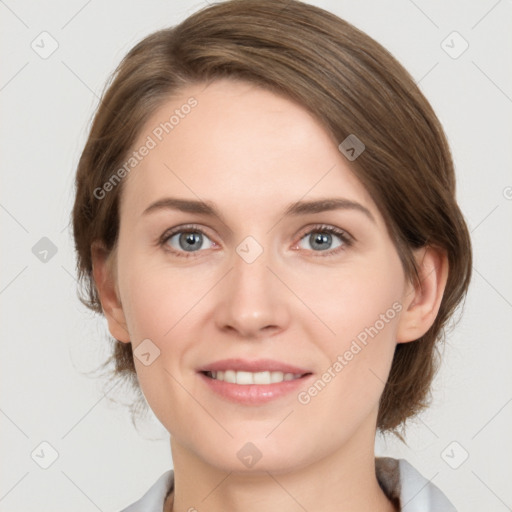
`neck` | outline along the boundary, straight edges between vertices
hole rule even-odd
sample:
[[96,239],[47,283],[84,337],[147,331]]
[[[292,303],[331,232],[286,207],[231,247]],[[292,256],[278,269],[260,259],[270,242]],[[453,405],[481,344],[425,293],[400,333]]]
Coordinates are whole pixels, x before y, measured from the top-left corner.
[[183,512],[206,509],[210,512],[223,512],[231,510],[243,510],[247,512],[265,511],[294,512],[301,509],[328,512],[348,511],[353,512],[396,512],[397,510],[380,487],[375,472],[375,459],[373,448],[365,452],[346,448],[331,454],[308,465],[291,471],[278,473],[270,471],[250,472],[224,471],[207,463],[172,438],[171,445],[175,473],[174,491],[165,504],[164,512]]

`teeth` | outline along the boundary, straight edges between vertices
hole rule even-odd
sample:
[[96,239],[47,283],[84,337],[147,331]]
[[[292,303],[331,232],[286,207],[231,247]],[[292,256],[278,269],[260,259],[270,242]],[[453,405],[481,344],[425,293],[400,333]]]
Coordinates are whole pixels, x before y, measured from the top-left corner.
[[254,384],[268,384],[270,381],[270,372],[268,371],[264,371],[262,372],[252,373],[252,377]]
[[237,373],[236,371],[236,383],[238,384],[245,385],[252,384],[254,383],[253,374],[249,372],[242,371],[238,371]]
[[231,383],[236,383],[236,372],[232,370],[228,370],[224,372],[224,381]]
[[241,385],[246,385],[257,384],[264,385],[274,383],[279,383],[285,381],[293,380],[302,377],[302,374],[285,373],[278,371],[271,371],[253,372],[241,371],[228,370],[224,371],[216,371],[208,372],[208,375],[213,379]]

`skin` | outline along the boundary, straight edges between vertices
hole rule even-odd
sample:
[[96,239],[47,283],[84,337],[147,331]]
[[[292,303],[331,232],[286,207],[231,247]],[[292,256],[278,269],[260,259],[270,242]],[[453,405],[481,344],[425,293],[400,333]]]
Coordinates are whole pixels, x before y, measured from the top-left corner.
[[[138,379],[149,405],[170,434],[175,474],[175,491],[164,510],[253,511],[394,511],[394,507],[380,488],[375,475],[374,446],[379,399],[388,376],[396,344],[416,340],[426,332],[436,318],[449,271],[445,254],[428,247],[415,251],[423,286],[415,288],[407,279],[380,212],[333,140],[313,116],[291,101],[245,82],[218,80],[209,85],[193,84],[165,103],[148,121],[133,147],[140,147],[155,128],[193,95],[199,103],[124,179],[120,210],[120,231],[116,252],[109,255],[97,243],[93,246],[94,274],[111,335],[136,349],[148,337],[161,353],[148,367],[135,358]],[[275,359],[309,369],[318,379],[365,327],[373,325],[397,301],[403,309],[306,405],[299,403],[296,392],[260,406],[233,404],[213,393],[195,372],[200,366],[223,358]],[[348,209],[286,217],[283,210],[292,202],[338,196],[360,203],[371,212],[374,222],[360,211]],[[143,216],[143,211],[153,202],[168,196],[214,202],[223,219],[166,209]],[[168,229],[192,223],[206,233],[196,252],[186,252],[176,236],[159,247],[158,240]],[[320,223],[348,232],[354,241],[350,246],[334,235],[323,251],[313,244]],[[265,251],[250,265],[235,250],[247,236],[252,236]],[[236,453],[248,442],[254,443],[263,456],[251,469],[243,466]],[[187,258],[172,254],[172,249],[191,256]]]

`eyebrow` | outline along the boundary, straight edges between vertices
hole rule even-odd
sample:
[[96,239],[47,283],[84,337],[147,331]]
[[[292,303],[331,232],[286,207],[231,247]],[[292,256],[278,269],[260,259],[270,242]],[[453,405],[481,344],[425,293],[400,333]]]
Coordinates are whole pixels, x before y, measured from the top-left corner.
[[[306,201],[299,201],[291,204],[284,210],[284,216],[297,216],[337,210],[351,210],[360,212],[364,214],[375,224],[376,220],[368,208],[357,202],[343,198],[323,198],[325,199]],[[147,207],[142,214],[144,216],[153,212],[170,209],[177,210],[188,213],[202,214],[217,218],[224,222],[223,217],[214,205],[208,201],[199,201],[187,199],[182,199],[170,197],[166,197],[156,201]]]

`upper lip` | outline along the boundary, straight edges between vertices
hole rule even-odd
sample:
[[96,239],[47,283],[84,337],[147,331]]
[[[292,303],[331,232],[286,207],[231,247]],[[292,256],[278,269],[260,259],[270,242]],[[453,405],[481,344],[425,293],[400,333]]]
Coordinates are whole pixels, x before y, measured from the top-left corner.
[[199,369],[200,372],[215,371],[224,371],[229,370],[253,372],[274,371],[279,371],[284,373],[303,374],[311,373],[309,370],[275,360],[268,359],[248,360],[237,358],[232,358],[230,359],[223,359],[204,366]]

